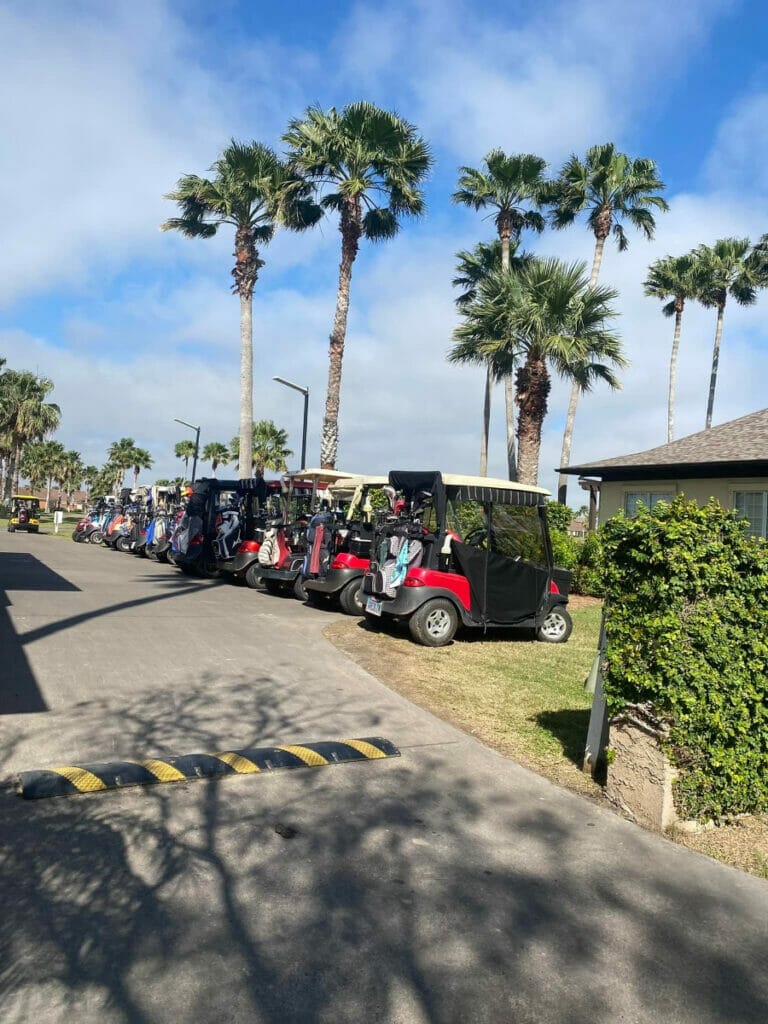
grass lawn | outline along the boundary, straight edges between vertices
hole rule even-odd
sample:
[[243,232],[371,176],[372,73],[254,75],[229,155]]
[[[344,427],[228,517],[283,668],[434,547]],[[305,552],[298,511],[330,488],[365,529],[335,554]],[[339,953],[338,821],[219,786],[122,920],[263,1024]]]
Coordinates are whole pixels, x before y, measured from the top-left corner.
[[601,788],[580,770],[592,697],[582,688],[595,656],[601,615],[599,601],[579,598],[570,606],[575,629],[567,645],[549,645],[490,632],[486,638],[468,633],[458,642],[444,648],[431,649],[414,644],[406,634],[370,633],[358,619],[346,619],[329,627],[326,632],[331,641],[392,688],[521,763],[567,787],[597,797]]
[[[407,633],[369,632],[360,619],[346,618],[325,629],[329,640],[397,692],[480,739],[489,746],[567,788],[594,799],[600,799],[603,789],[580,769],[592,697],[582,689],[596,653],[602,606],[596,599],[574,597],[569,605],[575,628],[567,645],[548,645],[491,632],[486,639],[470,633],[446,648],[430,649],[413,644]],[[669,833],[669,839],[768,880],[768,816],[747,816],[732,824],[694,833],[676,830]]]
[[[42,512],[40,515],[40,529],[39,533],[49,535],[58,539],[65,539],[71,542],[71,535],[76,523],[80,521],[83,517],[83,513],[71,512],[64,511],[64,518],[62,524],[60,525],[58,534],[54,533],[53,512]],[[0,518],[0,529],[7,529],[8,521],[8,517],[4,516]]]

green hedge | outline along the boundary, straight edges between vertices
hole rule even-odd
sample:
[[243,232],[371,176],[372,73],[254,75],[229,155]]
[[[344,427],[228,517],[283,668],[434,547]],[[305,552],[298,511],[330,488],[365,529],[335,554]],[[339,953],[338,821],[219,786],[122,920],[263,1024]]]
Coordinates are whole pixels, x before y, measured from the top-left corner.
[[603,578],[607,603],[607,665],[603,683],[610,712],[617,713],[628,703],[649,702],[670,727],[668,753],[681,772],[675,787],[675,801],[683,817],[719,819],[736,813],[768,811],[768,545],[745,536],[743,523],[714,501],[703,508],[681,496],[671,504],[658,504],[652,513],[642,508],[632,520],[620,515],[608,522],[601,531],[604,561]]

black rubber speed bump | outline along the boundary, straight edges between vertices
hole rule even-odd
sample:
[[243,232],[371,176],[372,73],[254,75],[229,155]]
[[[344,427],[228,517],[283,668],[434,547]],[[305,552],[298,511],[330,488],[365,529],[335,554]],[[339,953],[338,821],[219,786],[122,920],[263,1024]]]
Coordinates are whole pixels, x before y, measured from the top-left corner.
[[387,739],[373,737],[258,748],[247,750],[221,752],[213,754],[195,754],[137,761],[123,761],[64,766],[43,770],[18,773],[17,793],[25,799],[38,799],[104,791],[117,788],[203,778],[217,778],[233,775],[245,775],[285,768],[317,767],[348,762],[372,760],[400,756],[399,750]]

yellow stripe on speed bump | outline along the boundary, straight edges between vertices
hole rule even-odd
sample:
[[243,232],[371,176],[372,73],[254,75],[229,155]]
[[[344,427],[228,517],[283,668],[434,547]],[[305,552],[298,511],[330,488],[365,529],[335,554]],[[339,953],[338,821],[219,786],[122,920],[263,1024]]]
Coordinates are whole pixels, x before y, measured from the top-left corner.
[[85,768],[81,768],[73,766],[65,766],[51,769],[55,773],[69,781],[80,793],[94,792],[108,789],[103,780]]
[[316,767],[328,765],[328,760],[317,752],[306,746],[296,745],[280,745],[277,749],[285,751],[296,756],[308,766]]
[[188,777],[170,764],[161,760],[153,759],[147,759],[136,763],[144,767],[154,775],[159,782],[166,782],[182,781]]
[[259,772],[260,768],[250,760],[242,755],[235,752],[220,752],[213,755],[233,769],[233,771],[239,774],[246,774]]
[[315,767],[400,756],[400,751],[389,741],[379,737],[362,738],[254,748],[245,750],[223,751],[213,754],[198,754],[64,766],[44,770],[20,772],[17,779],[17,792],[26,800],[103,791],[111,789],[201,778],[220,778],[227,775],[244,775],[288,768]]
[[351,747],[361,753],[368,759],[377,759],[391,756],[365,740],[349,739],[337,741]]

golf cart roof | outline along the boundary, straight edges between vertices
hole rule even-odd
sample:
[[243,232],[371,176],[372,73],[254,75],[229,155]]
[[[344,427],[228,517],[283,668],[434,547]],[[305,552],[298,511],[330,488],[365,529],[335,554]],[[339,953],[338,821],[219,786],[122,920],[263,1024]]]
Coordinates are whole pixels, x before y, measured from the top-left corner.
[[40,499],[34,495],[20,494],[14,494],[11,496],[12,500],[29,500],[38,501],[38,503]]
[[300,480],[305,479],[317,482],[333,483],[339,480],[350,478],[352,475],[347,472],[326,469],[312,468],[296,471],[285,475],[292,480]]
[[378,487],[382,487],[387,485],[389,481],[388,476],[376,475],[378,476],[355,475],[357,476],[348,476],[338,480],[333,483],[331,488],[333,491],[342,490],[353,490],[359,486]]
[[543,505],[550,494],[546,489],[517,483],[502,479],[451,474],[444,474],[437,470],[427,471],[393,471],[389,475],[389,482],[396,490],[414,493],[442,491],[448,498],[458,501],[474,501],[513,505],[534,506]]

